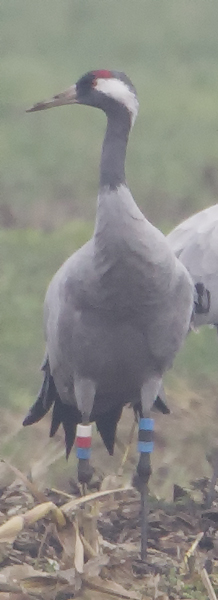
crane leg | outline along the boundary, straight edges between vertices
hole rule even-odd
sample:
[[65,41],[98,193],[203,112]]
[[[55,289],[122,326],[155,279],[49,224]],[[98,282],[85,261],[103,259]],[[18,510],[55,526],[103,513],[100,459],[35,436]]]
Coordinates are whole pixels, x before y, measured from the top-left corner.
[[212,460],[212,464],[213,472],[212,477],[209,483],[209,487],[206,499],[206,507],[207,509],[211,508],[213,502],[215,498],[215,487],[217,482],[218,476],[218,449],[215,449],[213,455]]
[[148,530],[148,481],[151,474],[151,467],[150,454],[153,449],[153,419],[144,417],[139,420],[138,449],[140,455],[137,470],[137,486],[141,495],[141,560],[145,561],[147,558]]
[[89,462],[91,452],[92,426],[89,422],[90,415],[93,407],[96,389],[95,383],[91,380],[87,378],[78,378],[74,373],[74,390],[77,407],[82,416],[82,423],[77,425],[76,436],[76,441],[78,464],[78,479],[84,488],[85,484],[88,484],[91,479],[93,473],[93,469]]
[[84,490],[84,485],[89,483],[91,479],[93,472],[93,467],[91,466],[89,461],[91,453],[91,439],[92,425],[90,424],[87,425],[79,424],[77,426],[76,445],[77,449],[78,467],[78,480],[82,485]]

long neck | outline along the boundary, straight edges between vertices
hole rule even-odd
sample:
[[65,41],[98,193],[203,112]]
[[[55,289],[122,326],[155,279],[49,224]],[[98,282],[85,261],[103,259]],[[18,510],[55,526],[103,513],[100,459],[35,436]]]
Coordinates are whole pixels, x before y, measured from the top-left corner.
[[114,189],[125,182],[125,164],[126,150],[130,128],[130,116],[126,108],[121,106],[117,105],[116,110],[110,111],[112,112],[107,111],[107,119],[108,117],[107,127],[102,149],[100,169],[100,188],[108,186],[112,189]]

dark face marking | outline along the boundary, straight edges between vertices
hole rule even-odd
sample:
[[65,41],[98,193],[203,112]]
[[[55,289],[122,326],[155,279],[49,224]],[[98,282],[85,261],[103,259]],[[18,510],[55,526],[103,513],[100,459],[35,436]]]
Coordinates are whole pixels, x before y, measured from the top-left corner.
[[97,71],[92,71],[87,73],[78,80],[76,84],[78,96],[82,97],[86,96],[92,89],[94,89],[97,79],[100,78],[108,79],[112,77],[113,77],[113,75],[111,71],[105,70],[95,70]]
[[96,91],[96,85],[99,78],[105,79],[109,79],[113,77],[113,72],[106,70],[98,70],[96,71],[92,71],[87,73],[78,80],[76,84],[77,95],[77,99],[78,103],[89,105],[101,108],[101,104],[99,104],[99,99],[100,95],[98,91]]
[[96,78],[94,72],[90,72],[86,74],[77,81],[76,86],[78,95],[79,95],[83,96],[87,94],[93,86],[94,82]]

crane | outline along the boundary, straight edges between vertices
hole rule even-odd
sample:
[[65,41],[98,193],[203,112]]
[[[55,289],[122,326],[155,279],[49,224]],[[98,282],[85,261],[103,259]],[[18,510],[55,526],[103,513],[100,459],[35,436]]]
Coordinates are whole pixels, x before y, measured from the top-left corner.
[[40,420],[53,404],[53,411],[50,435],[54,435],[62,422],[65,431],[66,451],[68,455],[76,438],[79,482],[87,484],[93,474],[90,463],[91,433],[91,424],[94,420],[110,455],[113,451],[116,428],[125,404],[131,403],[139,417],[138,451],[139,457],[137,469],[141,498],[141,558],[145,561],[147,550],[147,484],[151,472],[150,455],[153,448],[153,420],[150,416],[150,411],[161,389],[163,373],[169,368],[187,333],[193,308],[193,283],[185,267],[178,261],[162,233],[147,220],[137,206],[126,183],[125,170],[125,160],[128,137],[138,112],[138,101],[135,88],[128,77],[124,73],[106,70],[88,72],[68,89],[48,100],[35,104],[28,112],[37,111],[68,104],[83,104],[103,110],[107,118],[107,126],[101,154],[99,191],[94,232],[93,237],[64,263],[54,276],[48,288],[45,300],[44,315],[46,346],[45,359],[43,364],[44,380],[38,397],[24,421],[24,426]]
[[[176,255],[186,267],[190,274],[197,290],[198,300],[193,316],[193,323],[197,328],[203,325],[211,325],[215,326],[218,332],[218,297],[217,293],[218,287],[218,245],[217,241],[218,237],[218,204],[215,204],[193,215],[184,221],[172,230],[167,237],[169,243]],[[218,452],[215,451],[213,459],[213,474],[210,483],[206,503],[208,507],[212,504],[215,485],[218,475]]]

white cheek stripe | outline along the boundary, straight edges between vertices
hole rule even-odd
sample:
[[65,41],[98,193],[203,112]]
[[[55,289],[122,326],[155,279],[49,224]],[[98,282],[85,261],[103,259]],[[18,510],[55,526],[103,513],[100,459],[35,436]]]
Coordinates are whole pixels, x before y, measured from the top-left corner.
[[106,79],[102,78],[98,78],[96,82],[95,89],[109,96],[117,101],[121,102],[129,111],[131,115],[132,124],[133,126],[138,112],[138,108],[139,104],[137,99],[135,95],[123,81],[115,78],[110,78]]

